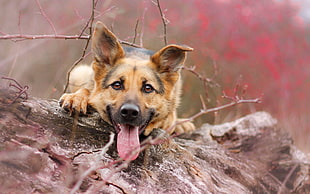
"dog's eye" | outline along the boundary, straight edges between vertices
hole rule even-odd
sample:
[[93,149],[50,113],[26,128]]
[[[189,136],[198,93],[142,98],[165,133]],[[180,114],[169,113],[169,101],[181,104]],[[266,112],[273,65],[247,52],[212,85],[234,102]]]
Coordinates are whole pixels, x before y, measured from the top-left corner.
[[112,83],[111,86],[114,90],[122,90],[123,89],[123,85],[122,82],[118,81],[116,81]]
[[154,90],[155,92],[155,90],[152,85],[148,84],[146,84],[142,87],[142,91],[145,93],[152,93]]

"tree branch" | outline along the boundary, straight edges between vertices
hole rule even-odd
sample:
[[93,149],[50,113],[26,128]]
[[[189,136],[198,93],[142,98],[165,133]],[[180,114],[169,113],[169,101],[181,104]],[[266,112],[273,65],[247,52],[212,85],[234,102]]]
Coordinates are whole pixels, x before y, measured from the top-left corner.
[[196,66],[193,66],[189,67],[183,66],[182,69],[186,70],[192,73],[193,74],[199,79],[203,82],[209,85],[219,87],[221,86],[212,79],[206,77],[200,74],[196,71],[194,70],[196,70]]
[[133,42],[131,43],[135,44],[136,39],[138,32],[137,31],[139,23],[139,19],[137,19],[135,27],[134,35]]
[[91,37],[88,35],[84,36],[78,35],[34,35],[16,34],[13,34],[9,35],[4,35],[0,36],[0,40],[11,40],[15,41],[30,40],[47,39],[64,39],[62,40],[72,39],[76,40],[81,39],[88,39]]
[[55,34],[56,36],[57,32],[56,29],[53,23],[48,16],[47,16],[40,3],[39,0],[35,0],[35,1],[38,6],[40,10],[41,15],[45,18],[51,27]]
[[[79,179],[74,186],[70,192],[70,194],[73,194],[77,192],[84,180],[91,172],[95,171],[98,167],[97,165],[92,165],[91,167],[84,171],[82,175],[79,178]],[[102,149],[100,153],[100,156],[103,157],[103,156],[108,150],[110,148],[114,141],[114,138],[115,134],[111,132],[109,139],[109,141]],[[96,161],[94,161],[94,164],[100,163],[101,158],[97,158],[99,159]]]
[[83,50],[81,57],[72,65],[67,73],[66,83],[64,89],[63,93],[65,93],[66,92],[69,85],[69,83],[70,75],[72,71],[85,57],[87,49],[89,45],[92,34],[92,27],[95,15],[94,17],[94,14],[95,10],[98,0],[92,0],[92,6],[91,15],[88,21],[82,30],[80,34],[80,38],[84,32],[88,27],[89,31],[89,37],[86,41],[86,43]]
[[161,18],[163,26],[163,34],[164,32],[163,36],[165,45],[169,44],[168,43],[167,38],[167,25],[169,22],[167,18],[165,16],[163,12],[161,7],[160,2],[159,0],[156,0],[156,4],[158,8]]

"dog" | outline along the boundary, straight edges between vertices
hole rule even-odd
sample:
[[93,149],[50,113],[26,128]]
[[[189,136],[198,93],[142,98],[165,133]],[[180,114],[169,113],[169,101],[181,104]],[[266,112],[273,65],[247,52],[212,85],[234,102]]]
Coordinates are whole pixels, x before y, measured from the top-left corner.
[[139,135],[143,133],[146,137],[150,134],[154,128],[159,128],[169,130],[168,133],[181,133],[194,130],[195,126],[190,122],[181,122],[182,124],[176,125],[176,122],[182,120],[177,118],[176,110],[180,102],[181,86],[182,82],[180,72],[186,57],[186,52],[194,50],[188,46],[176,45],[168,45],[156,52],[140,48],[122,46],[115,35],[101,22],[97,22],[94,31],[92,38],[92,50],[94,57],[91,67],[83,65],[79,66],[72,71],[69,81],[71,93],[66,93],[61,96],[60,101],[61,107],[71,112],[79,112],[86,114],[89,106],[95,109],[100,115],[102,119],[110,124],[115,128],[117,135],[117,148],[119,156],[125,160],[134,160],[138,157],[140,145]]

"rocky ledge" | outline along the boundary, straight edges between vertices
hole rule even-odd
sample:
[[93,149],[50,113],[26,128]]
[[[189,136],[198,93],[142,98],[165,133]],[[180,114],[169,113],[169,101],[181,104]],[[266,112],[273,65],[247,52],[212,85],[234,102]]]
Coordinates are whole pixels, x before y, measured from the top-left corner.
[[163,136],[163,141],[159,144],[152,143],[135,161],[127,162],[119,160],[116,152],[114,139],[110,139],[113,128],[99,119],[96,112],[86,117],[72,118],[60,109],[56,100],[47,100],[31,98],[25,101],[15,100],[15,92],[4,89],[0,89],[0,193],[167,193],[306,193],[310,191],[310,163],[305,154],[300,151],[294,146],[291,138],[277,127],[277,121],[269,114],[265,112],[259,112],[246,116],[235,121],[218,125],[212,125],[206,124],[192,133],[170,138],[161,130],[152,131],[151,137]]

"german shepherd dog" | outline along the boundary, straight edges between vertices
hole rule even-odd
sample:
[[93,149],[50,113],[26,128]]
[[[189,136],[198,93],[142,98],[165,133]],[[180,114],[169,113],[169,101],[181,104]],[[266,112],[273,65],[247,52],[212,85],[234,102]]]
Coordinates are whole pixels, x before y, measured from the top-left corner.
[[169,129],[168,133],[181,133],[194,130],[194,125],[190,122],[185,122],[179,125],[175,125],[176,121],[181,121],[177,117],[176,109],[179,104],[179,100],[181,92],[181,81],[180,72],[186,56],[186,52],[194,50],[188,46],[172,45],[168,45],[156,52],[141,48],[127,47],[122,47],[117,38],[103,23],[97,21],[92,39],[92,50],[94,54],[94,59],[92,63],[92,67],[86,66],[79,66],[72,71],[69,82],[70,86],[70,93],[63,94],[60,99],[60,105],[66,110],[73,112],[80,112],[86,114],[88,105],[93,107],[100,115],[103,120],[113,125],[117,133],[117,149],[120,157],[125,160],[133,160],[138,158],[140,145],[139,135],[143,133],[146,137],[154,128]]

